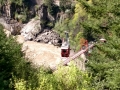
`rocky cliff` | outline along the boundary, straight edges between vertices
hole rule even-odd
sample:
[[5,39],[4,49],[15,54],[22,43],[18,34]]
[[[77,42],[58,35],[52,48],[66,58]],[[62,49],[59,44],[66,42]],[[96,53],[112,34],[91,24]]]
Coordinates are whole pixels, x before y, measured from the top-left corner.
[[[23,8],[25,8],[25,6],[16,4],[14,3],[10,3],[8,0],[7,2],[3,4],[2,8],[1,8],[3,13],[1,17],[1,23],[6,29],[10,31],[12,35],[20,35],[20,34],[24,36],[26,41],[29,40],[31,41],[32,40],[34,41],[48,43],[48,42],[53,44],[54,45],[60,46],[62,41],[61,40],[60,35],[51,29],[54,27],[55,21],[55,17],[51,15],[48,11],[48,6],[45,5],[42,1],[43,0],[29,0],[31,1],[27,4],[26,5],[28,5],[27,9],[28,13],[26,12],[24,12]],[[27,22],[25,21],[24,23],[24,18],[28,18]],[[30,7],[28,4],[32,5]],[[2,10],[6,9],[5,10],[5,11]]]

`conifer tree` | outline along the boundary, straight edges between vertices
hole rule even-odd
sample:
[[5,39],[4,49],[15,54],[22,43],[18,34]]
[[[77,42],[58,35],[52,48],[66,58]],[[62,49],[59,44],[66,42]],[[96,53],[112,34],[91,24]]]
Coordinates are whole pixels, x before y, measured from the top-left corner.
[[11,88],[9,86],[11,81],[10,80],[12,79],[12,75],[13,75],[19,78],[24,78],[24,76],[26,72],[27,71],[25,71],[28,66],[27,65],[23,57],[23,53],[21,51],[21,45],[16,42],[12,37],[7,38],[3,30],[3,26],[1,24],[0,26],[0,90],[11,90]]
[[[94,48],[92,54],[88,57],[89,59],[89,61],[87,65],[88,69],[92,75],[93,78],[91,83],[95,88],[97,90],[106,90],[104,89],[113,90],[119,90],[120,88],[120,82],[119,84],[120,78],[120,64],[119,66],[120,58],[120,54],[119,56],[120,50],[120,46],[119,48],[120,42],[120,31],[119,33],[120,26],[119,21],[120,23],[120,16],[119,18],[120,12],[119,13],[120,7],[120,1],[118,0],[92,0],[92,4],[91,5],[86,2],[88,1],[82,0],[78,0],[83,6],[85,8],[87,15],[87,16],[86,20],[81,23],[84,29],[83,32],[85,37],[89,40],[94,40],[96,39],[98,43]],[[108,41],[105,43],[101,43],[98,41],[101,37],[105,38]]]

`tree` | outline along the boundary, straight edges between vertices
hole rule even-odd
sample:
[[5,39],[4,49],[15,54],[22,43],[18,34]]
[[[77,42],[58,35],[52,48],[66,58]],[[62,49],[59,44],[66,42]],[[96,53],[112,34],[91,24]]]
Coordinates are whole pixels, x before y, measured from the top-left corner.
[[[117,21],[118,23],[119,18],[118,18],[119,11],[119,7],[120,1],[116,0],[118,1],[114,0],[102,0],[100,1],[92,0],[92,5],[90,5],[89,6],[88,1],[80,0],[78,0],[82,5],[84,7],[87,14],[87,19],[83,22],[81,23],[84,28],[84,35],[88,40],[92,39],[91,40],[97,39],[103,37],[103,33],[108,33],[106,32],[112,31],[111,26],[111,24],[116,23],[116,25],[119,25],[115,22]],[[116,12],[117,10],[118,12]]]
[[21,45],[16,42],[16,40],[11,37],[7,38],[3,30],[3,26],[1,24],[0,27],[0,83],[1,81],[0,86],[0,90],[10,90],[14,88],[12,85],[10,88],[11,79],[12,81],[12,76],[16,76],[18,78],[26,78],[26,75],[28,76],[30,76],[26,74],[29,74],[27,71],[27,69],[32,71],[32,69],[31,69],[29,64],[25,62],[25,60],[23,56],[24,55],[21,51]]
[[92,82],[95,86],[97,90],[102,89],[106,89],[115,90],[120,89],[119,85],[120,83],[119,84],[120,76],[119,78],[120,74],[120,64],[119,66],[120,60],[120,55],[119,57],[120,50],[119,43],[120,45],[120,40],[118,36],[116,34],[112,33],[112,35],[108,36],[107,34],[106,40],[107,38],[107,42],[105,43],[100,43],[97,45],[96,46],[93,50],[92,54],[90,55],[89,60],[90,60],[87,66],[89,71],[93,73],[93,80]]
[[[120,54],[119,56],[120,50],[120,46],[119,48],[120,42],[120,35],[119,30],[120,26],[119,21],[120,23],[120,18],[117,16],[120,14],[119,12],[120,6],[119,8],[120,2],[119,0],[91,0],[93,1],[91,5],[87,3],[89,2],[88,1],[82,0],[78,0],[78,2],[82,4],[83,8],[84,7],[87,14],[87,19],[80,24],[82,25],[84,30],[83,31],[85,39],[86,37],[89,41],[93,40],[97,40],[98,42],[98,43],[93,50],[92,54],[90,55],[88,64],[87,65],[88,70],[91,74],[92,71],[92,78],[93,78],[91,83],[92,83],[96,90],[102,90],[106,89],[111,90],[116,90],[120,89],[119,85],[120,75],[120,68],[119,64],[120,60]],[[108,41],[105,43],[101,43],[98,41],[101,37],[105,38]]]
[[60,8],[62,12],[63,10],[63,13],[66,9],[70,9],[71,8],[72,0],[60,0]]

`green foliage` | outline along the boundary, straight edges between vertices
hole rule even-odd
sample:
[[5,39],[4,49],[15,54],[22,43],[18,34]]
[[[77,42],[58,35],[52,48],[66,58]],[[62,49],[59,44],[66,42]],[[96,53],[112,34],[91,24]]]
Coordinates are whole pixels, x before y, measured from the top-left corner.
[[15,73],[17,69],[18,71],[18,66],[21,60],[23,60],[22,55],[20,45],[15,42],[10,36],[9,40],[7,37],[6,39],[6,36],[3,31],[3,28],[0,24],[0,43],[1,41],[0,46],[0,73],[1,71],[0,76],[0,83],[1,81],[0,85],[0,89],[2,90],[6,90],[4,89],[8,88],[10,81],[8,80],[12,77],[11,73],[13,72]]
[[14,3],[21,6],[22,5],[24,0],[0,0],[0,4],[2,5],[9,1],[10,3]]
[[65,11],[66,9],[70,9],[71,7],[72,1],[70,0],[60,0],[60,7],[61,11]]
[[120,46],[120,40],[113,32],[112,35],[108,37],[108,34],[106,38],[107,38],[107,41],[108,39],[107,43],[103,44],[101,43],[96,46],[96,48],[94,48],[93,52],[89,58],[90,62],[88,64],[89,69],[92,73],[93,71],[93,83],[95,86],[97,90],[101,89],[105,89],[116,90],[120,89],[119,85],[120,83],[119,84],[120,76],[119,78],[120,74],[120,64],[119,66],[120,58],[119,54],[120,52],[119,44]]
[[30,19],[35,16],[35,13],[32,13],[30,12],[31,8],[32,3],[33,5],[32,1],[22,0],[0,0],[0,11],[1,9],[0,13],[1,15],[6,14],[6,9],[5,11],[6,7],[5,9],[5,4],[10,4],[10,13],[11,17],[10,15],[11,19],[18,19],[16,20],[23,22],[21,23],[25,23],[29,21],[29,19]]
[[48,6],[48,9],[47,9],[50,14],[54,16],[58,13],[56,12],[59,12],[59,7],[54,4],[54,0],[44,0],[45,5]]
[[56,76],[58,83],[61,85],[59,86],[65,87],[60,89],[60,90],[64,90],[62,89],[67,90],[93,90],[93,89],[90,85],[91,78],[88,74],[87,72],[83,72],[78,70],[78,68],[72,64],[68,67],[61,67],[57,69],[59,70],[55,72],[55,78]]
[[7,1],[4,0],[0,0],[0,4],[2,5]]
[[71,49],[79,50],[80,46],[80,43],[79,42],[81,37],[83,37],[83,32],[82,34],[83,28],[84,27],[80,24],[85,20],[86,13],[84,9],[81,4],[77,3],[75,6],[75,11],[73,12],[75,12],[72,18],[72,13],[70,8],[70,14],[68,13],[64,13],[67,14],[68,17],[64,20],[60,20],[60,21],[56,23],[55,27],[55,31],[56,30],[62,35],[60,36],[64,38],[65,36],[64,35],[64,31],[68,31],[69,32],[70,40],[70,45]]
[[99,43],[95,46],[97,47],[93,49],[93,52],[89,58],[90,61],[89,62],[87,66],[89,71],[93,73],[92,82],[92,83],[96,90],[102,90],[106,89],[111,90],[118,90],[120,89],[119,84],[120,77],[119,69],[120,71],[119,64],[120,58],[119,53],[120,53],[119,49],[120,42],[119,37],[120,39],[119,26],[120,18],[118,17],[119,13],[119,11],[117,12],[115,11],[119,9],[120,1],[116,0],[92,0],[92,4],[90,6],[87,1],[83,0],[78,0],[82,5],[84,7],[87,14],[87,17],[85,21],[80,24],[83,26],[83,34],[89,41],[94,39],[99,40],[99,38],[103,37],[106,38],[107,42],[106,44]]
[[111,90],[118,90],[120,89],[119,85],[120,85],[119,81],[120,79],[120,64],[119,66],[120,58],[120,54],[119,56],[120,50],[120,46],[119,48],[120,42],[120,33],[119,28],[120,30],[120,23],[119,25],[120,20],[120,16],[119,18],[120,12],[119,13],[120,6],[120,1],[118,0],[76,0],[78,1],[76,5],[75,6],[75,12],[73,16],[73,18],[69,19],[69,20],[66,25],[64,21],[57,26],[57,23],[56,25],[61,34],[62,33],[66,30],[69,30],[70,34],[70,45],[76,47],[79,45],[79,39],[84,36],[87,40],[91,41],[96,39],[98,41],[101,37],[106,38],[107,42],[107,43],[104,44],[99,42],[93,50],[93,51],[89,58],[89,62],[87,65],[88,70],[91,74],[92,72],[92,79],[91,83],[95,90],[102,90],[106,89]]
[[[38,73],[36,73],[37,78],[37,82],[32,82],[30,85],[30,82],[23,79],[18,79],[14,77],[15,85],[16,90],[27,90],[25,89],[29,90],[33,89],[31,90],[94,90],[90,85],[91,77],[85,72],[79,71],[76,67],[72,65],[73,66],[65,67],[59,67],[58,70],[53,73],[50,73],[49,70],[47,70],[43,68],[42,67],[39,71],[38,69]],[[36,85],[31,85],[34,83]],[[33,75],[32,80],[34,77]]]
[[82,4],[82,6],[85,10],[87,14],[86,20],[85,21],[81,23],[84,28],[84,35],[88,40],[99,39],[97,38],[103,37],[103,33],[108,33],[106,32],[112,31],[111,26],[112,25],[120,25],[116,22],[120,22],[119,21],[118,15],[119,11],[117,12],[115,11],[119,9],[119,7],[120,1],[116,0],[118,1],[114,0],[92,0],[92,5],[88,4],[88,1],[81,0],[77,0]]
[[57,22],[55,25],[54,29],[59,33],[61,34],[61,37],[65,37],[64,31],[69,31],[69,26],[68,25],[69,19],[65,19],[65,20],[61,22]]
[[18,5],[22,6],[24,0],[10,0],[11,3],[14,3]]
[[21,45],[16,42],[16,40],[11,37],[7,38],[3,31],[3,28],[0,24],[0,43],[1,41],[0,46],[0,90],[13,90],[15,88],[14,85],[15,84],[13,76],[18,79],[18,78],[20,79],[29,80],[29,83],[32,83],[33,81],[37,81],[37,77],[34,77],[32,80],[31,77],[36,75],[35,70],[36,69],[33,69],[30,65],[30,63],[27,63],[24,58],[24,54],[21,51]]
[[17,14],[16,12],[15,17],[15,19],[17,19],[21,22],[26,22],[27,21],[27,17],[26,13],[22,14]]
[[48,5],[48,11],[51,15],[53,11],[53,4],[54,6],[53,2],[54,4],[54,0],[45,0],[44,2],[47,7]]

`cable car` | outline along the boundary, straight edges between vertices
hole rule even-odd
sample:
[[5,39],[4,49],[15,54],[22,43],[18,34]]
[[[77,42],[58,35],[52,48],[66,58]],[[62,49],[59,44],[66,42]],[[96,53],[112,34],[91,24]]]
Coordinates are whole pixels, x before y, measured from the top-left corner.
[[61,57],[69,57],[70,53],[70,48],[69,39],[68,32],[65,32],[66,36],[66,40],[64,42],[64,38],[63,40],[61,48]]
[[70,45],[68,43],[64,42],[61,47],[61,57],[69,57],[70,53]]

